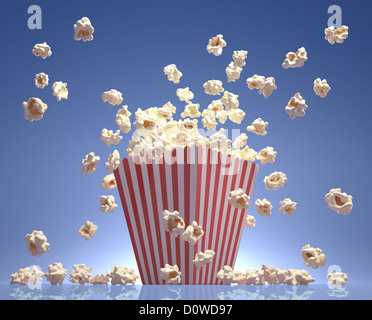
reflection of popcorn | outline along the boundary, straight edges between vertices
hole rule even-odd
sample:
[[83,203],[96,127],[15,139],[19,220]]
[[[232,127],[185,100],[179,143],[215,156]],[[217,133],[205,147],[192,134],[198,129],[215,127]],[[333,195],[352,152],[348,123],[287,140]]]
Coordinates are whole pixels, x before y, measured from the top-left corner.
[[114,285],[118,285],[135,284],[135,283],[139,277],[140,276],[136,275],[134,269],[130,269],[126,267],[118,266],[114,266],[114,270],[113,268],[112,270],[107,272],[106,275],[111,278],[111,284]]
[[275,79],[272,77],[268,77],[267,79],[266,77],[262,87],[259,91],[259,94],[263,94],[265,98],[267,98],[272,94],[273,90],[276,90],[277,88],[277,86],[275,84]]
[[226,109],[226,111],[230,111],[232,109],[236,109],[239,107],[239,103],[238,99],[239,95],[236,95],[230,92],[226,91],[225,90],[223,97],[221,98],[221,102],[222,102]]
[[248,86],[248,88],[252,90],[257,89],[262,89],[265,81],[265,77],[264,76],[260,76],[256,74],[254,76],[247,79],[246,82]]
[[59,101],[61,101],[61,99],[68,99],[68,94],[67,83],[64,83],[60,81],[56,82],[54,82],[52,86],[53,94],[57,99]]
[[107,190],[111,190],[117,187],[117,185],[116,180],[114,174],[108,174],[110,175],[106,175],[103,179],[102,187],[106,189]]
[[26,242],[28,250],[28,251],[32,256],[39,257],[43,255],[45,253],[49,251],[50,245],[47,241],[47,237],[43,234],[43,231],[38,231],[34,230],[31,234],[27,234],[25,237]]
[[203,127],[207,128],[208,130],[211,129],[216,129],[216,127],[218,124],[216,120],[216,113],[209,109],[205,109],[202,113],[202,121]]
[[340,188],[336,188],[338,189],[331,189],[329,193],[325,195],[325,199],[328,204],[330,209],[335,210],[337,213],[347,215],[350,213],[353,207],[352,196],[345,193],[342,193]]
[[298,49],[296,53],[292,52],[288,52],[284,61],[282,65],[282,67],[286,69],[289,68],[301,67],[305,64],[303,63],[308,60],[307,55],[307,53],[304,47],[302,47]]
[[31,98],[26,102],[22,102],[22,106],[24,110],[24,117],[25,119],[31,121],[29,122],[37,121],[43,118],[43,114],[47,109],[48,108],[47,104],[43,103],[41,99],[37,98]]
[[99,197],[100,203],[100,211],[107,213],[113,213],[114,211],[118,206],[115,202],[115,197],[111,195],[103,196],[103,195]]
[[104,141],[105,145],[108,147],[112,144],[118,145],[117,144],[124,138],[118,134],[120,134],[120,130],[117,130],[115,133],[111,130],[107,130],[105,127],[102,131],[101,135],[100,140]]
[[233,62],[230,62],[229,66],[226,69],[226,74],[228,78],[228,82],[234,81],[232,82],[234,82],[240,78],[240,75],[242,71],[242,68],[238,66]]
[[265,136],[267,133],[266,128],[268,127],[269,123],[264,121],[260,118],[259,118],[255,120],[251,123],[253,124],[247,127],[247,131],[255,133],[255,134]]
[[194,265],[196,266],[197,270],[200,270],[205,264],[210,263],[213,259],[215,255],[215,252],[212,250],[206,250],[204,253],[200,251],[195,255],[195,259],[193,261]]
[[223,35],[219,34],[218,35],[209,39],[209,44],[208,42],[207,49],[208,53],[211,53],[215,55],[216,56],[220,56],[222,53],[224,46],[225,48],[227,44],[223,39]]
[[166,263],[164,268],[161,268],[161,274],[160,276],[162,280],[166,280],[166,283],[169,284],[180,284],[181,282],[181,273],[177,265],[172,266]]
[[165,228],[166,231],[170,232],[173,237],[175,238],[184,231],[185,227],[184,220],[179,216],[179,212],[178,211],[170,212],[168,210],[164,210],[163,215],[163,220]]
[[177,68],[175,64],[170,64],[166,66],[165,66],[163,70],[165,75],[167,75],[169,81],[171,81],[175,83],[179,83],[182,76],[182,74]]
[[273,207],[270,202],[266,199],[261,199],[263,200],[257,199],[255,202],[257,212],[262,216],[270,217],[272,213],[271,211],[273,208]]
[[115,149],[112,154],[111,153],[106,163],[105,164],[107,172],[110,172],[116,170],[120,163],[120,156],[119,152]]
[[228,202],[229,202],[231,206],[240,209],[245,209],[245,210],[249,208],[250,198],[247,194],[244,193],[243,189],[239,188],[238,189],[231,191],[230,190],[230,194],[228,198]]
[[222,281],[224,285],[229,285],[233,283],[234,281],[234,273],[233,269],[229,266],[224,266],[223,269],[219,270],[217,274],[217,278]]
[[288,180],[286,176],[287,175],[282,172],[274,172],[268,176],[265,176],[264,181],[264,182],[266,189],[271,190],[276,190],[284,186]]
[[232,57],[234,61],[234,64],[239,67],[242,67],[246,65],[245,58],[246,60],[248,51],[241,50],[239,51],[234,51]]
[[188,103],[190,103],[191,102],[188,100],[192,100],[194,98],[194,94],[190,91],[188,87],[184,88],[180,88],[176,90],[176,95],[179,97],[180,101],[184,101]]
[[32,52],[35,56],[39,56],[43,59],[52,55],[52,52],[50,47],[45,41],[44,43],[40,43],[35,45],[32,51]]
[[90,283],[94,285],[107,285],[109,283],[110,279],[108,276],[102,274],[100,275],[98,274],[90,280]]
[[250,215],[246,215],[245,224],[246,227],[250,227],[255,228],[255,224],[256,220],[255,220],[254,216]]
[[274,163],[276,156],[277,152],[271,147],[266,147],[260,151],[256,157],[257,160],[261,161],[262,166],[263,165],[269,163]]
[[305,111],[308,107],[306,104],[306,100],[302,98],[302,97],[298,91],[290,100],[287,105],[285,109],[287,113],[292,120],[296,118],[297,117],[302,117],[305,115]]
[[193,221],[191,225],[189,225],[183,233],[182,235],[182,239],[185,241],[189,242],[189,244],[194,245],[195,245],[200,238],[204,235],[204,230],[203,232],[201,225],[200,227],[196,221]]
[[327,281],[332,284],[337,285],[345,285],[348,278],[347,274],[342,272],[337,272],[333,273],[329,273],[327,276]]
[[115,105],[119,105],[123,102],[122,93],[114,89],[110,89],[112,90],[107,91],[102,94],[102,98],[103,102],[107,102],[112,105],[115,106]]
[[90,152],[90,153],[86,155],[84,159],[82,161],[82,172],[80,173],[84,174],[88,173],[89,174],[93,173],[96,169],[96,166],[100,159],[100,157],[99,156],[95,156],[95,154],[94,152]]
[[117,124],[122,132],[127,133],[131,130],[131,123],[129,117],[131,116],[131,112],[128,110],[128,106],[126,105],[125,105],[120,109],[118,110],[115,120]]
[[48,75],[42,72],[35,75],[35,86],[42,89],[49,84],[49,79]]
[[27,285],[28,282],[31,276],[31,274],[28,267],[24,268],[20,268],[16,273],[12,274],[11,275],[11,279],[10,284],[12,285],[16,284],[21,285]]
[[252,270],[247,270],[246,273],[246,285],[264,285],[265,283],[264,271],[262,270],[258,270],[254,269]]
[[199,109],[200,105],[198,104],[197,104],[190,103],[186,105],[183,113],[181,113],[181,117],[184,118],[188,117],[193,118],[202,116],[201,115],[200,111],[199,113]]
[[224,88],[222,86],[222,82],[218,80],[210,80],[206,82],[205,82],[203,86],[205,89],[205,93],[211,95],[220,95],[224,90]]
[[74,31],[74,40],[79,41],[79,40],[83,40],[84,42],[88,41],[92,41],[94,37],[93,38],[94,29],[89,19],[90,18],[84,17],[82,19],[78,20],[74,26],[73,25]]
[[228,111],[228,115],[230,120],[231,121],[238,124],[241,124],[245,116],[245,112],[242,110],[238,108],[236,109],[232,109]]
[[65,278],[67,274],[67,269],[64,269],[62,263],[58,262],[60,263],[54,263],[50,265],[48,265],[47,270],[48,268],[48,272],[43,275],[47,278],[46,279],[52,284],[50,285],[55,285],[59,284],[62,285]]
[[86,241],[89,241],[91,237],[95,234],[98,228],[93,222],[88,221],[87,220],[83,226],[78,230],[78,234],[82,236]]
[[348,28],[347,26],[343,26],[340,28],[335,29],[334,26],[330,26],[332,27],[327,28],[324,30],[325,34],[325,38],[329,43],[333,45],[335,42],[339,43],[343,43],[346,38],[347,40],[348,36]]
[[284,200],[279,202],[280,206],[279,211],[280,211],[289,216],[293,216],[295,209],[296,211],[297,202],[293,202],[290,198],[285,198]]
[[320,80],[322,79],[318,78],[314,81],[314,90],[317,95],[323,98],[325,98],[330,90],[331,90],[330,86],[328,84],[326,79]]
[[80,285],[89,284],[92,278],[91,272],[92,268],[93,267],[86,267],[85,264],[76,264],[72,266],[74,270],[70,273],[70,276],[69,281],[73,283],[79,283]]
[[247,143],[248,138],[246,134],[244,133],[242,133],[234,140],[233,145],[234,148],[243,148]]
[[315,269],[321,266],[324,266],[326,259],[326,258],[325,254],[323,254],[321,249],[319,248],[313,248],[308,244],[302,248],[301,253],[302,257],[304,260],[306,266]]

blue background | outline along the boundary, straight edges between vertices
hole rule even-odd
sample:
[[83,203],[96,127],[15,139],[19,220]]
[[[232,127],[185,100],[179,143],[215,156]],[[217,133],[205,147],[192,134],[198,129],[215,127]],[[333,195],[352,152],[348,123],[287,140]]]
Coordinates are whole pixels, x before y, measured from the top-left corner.
[[[272,145],[278,153],[276,163],[260,166],[249,214],[256,216],[256,228],[245,228],[236,265],[237,270],[260,268],[262,263],[282,268],[306,268],[318,283],[326,283],[327,267],[338,264],[349,276],[349,283],[372,283],[369,271],[372,262],[371,247],[371,158],[370,137],[371,48],[369,23],[372,5],[366,1],[114,1],[9,1],[2,5],[0,24],[1,98],[2,109],[0,135],[3,139],[0,166],[1,182],[0,283],[9,284],[10,274],[22,267],[37,264],[45,271],[48,264],[61,261],[70,273],[73,264],[83,263],[93,267],[92,274],[103,273],[117,265],[137,268],[121,205],[112,215],[99,212],[99,195],[112,193],[120,206],[118,190],[106,191],[100,186],[107,173],[103,163],[116,147],[123,158],[133,129],[118,145],[107,148],[99,138],[103,128],[116,130],[115,115],[118,109],[100,100],[102,93],[113,88],[123,92],[123,102],[133,114],[139,108],[161,106],[170,100],[178,109],[177,120],[185,105],[176,97],[176,88],[189,86],[195,95],[194,101],[204,109],[215,97],[204,94],[203,83],[211,79],[221,79],[226,90],[238,94],[241,107],[247,114],[240,126],[227,121],[225,128],[241,128],[243,133],[248,125],[259,116],[270,123],[266,138],[248,133],[248,145],[256,150]],[[342,44],[331,45],[323,38],[328,19],[327,8],[334,3],[342,7],[343,24],[349,26],[349,38]],[[339,188],[353,196],[354,208],[350,215],[342,216],[329,209],[324,197],[330,188]],[[24,237],[35,229],[44,231],[51,246],[50,251],[38,259],[28,254]],[[245,80],[255,74],[275,77],[278,88],[268,99],[247,88]],[[315,270],[305,267],[299,250],[308,243],[323,250],[327,257],[326,266]],[[225,71],[234,50],[248,50],[247,62],[237,82],[227,83]],[[39,96],[49,107],[41,121],[31,123],[23,118],[22,102]],[[84,43],[73,40],[73,23],[85,16],[89,17],[95,29],[93,41]],[[309,106],[305,117],[290,120],[284,109],[288,100],[299,91]],[[281,66],[287,52],[296,50],[302,46],[306,48],[309,59],[302,68],[284,70]],[[262,180],[274,170],[287,173],[288,183],[277,191],[266,190]],[[32,4],[39,4],[43,13],[42,30],[28,30],[27,25],[27,7]],[[81,159],[92,150],[102,158],[93,175],[81,175]],[[221,32],[228,44],[218,58],[206,51],[207,40]],[[270,200],[274,207],[272,217],[259,217],[253,204],[257,198]],[[76,232],[86,220],[93,221],[100,228],[88,243]],[[162,67],[173,62],[184,75],[178,85],[168,82]],[[58,103],[50,87],[54,81],[68,82],[69,98]],[[332,89],[324,100],[313,92],[313,81],[318,77],[327,79]],[[278,211],[279,201],[287,197],[299,203],[293,217],[286,216]],[[51,46],[53,55],[44,60],[31,54],[33,45],[45,41]],[[48,73],[50,79],[48,88],[39,89],[34,86],[34,75],[40,72]]]

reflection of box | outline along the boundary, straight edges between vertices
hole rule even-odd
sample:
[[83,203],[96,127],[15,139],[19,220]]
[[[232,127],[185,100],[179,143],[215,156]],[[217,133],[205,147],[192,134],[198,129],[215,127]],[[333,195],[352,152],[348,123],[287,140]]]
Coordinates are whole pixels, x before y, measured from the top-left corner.
[[[172,151],[165,151],[161,161],[136,157],[124,158],[118,168],[114,171],[141,279],[143,284],[164,284],[160,277],[160,268],[164,267],[166,263],[173,265],[177,264],[182,274],[182,284],[216,284],[221,283],[216,277],[217,272],[225,265],[234,266],[245,222],[246,211],[231,207],[227,200],[230,191],[240,187],[251,197],[258,170],[258,165],[200,146],[196,147],[178,148]],[[194,219],[203,228],[204,234],[194,247],[186,242],[179,235],[175,240],[165,229],[163,225],[163,213],[165,209],[171,211],[177,210],[185,222],[186,228]],[[198,272],[192,261],[197,253],[208,249],[214,250],[216,254],[212,262],[202,267]]]

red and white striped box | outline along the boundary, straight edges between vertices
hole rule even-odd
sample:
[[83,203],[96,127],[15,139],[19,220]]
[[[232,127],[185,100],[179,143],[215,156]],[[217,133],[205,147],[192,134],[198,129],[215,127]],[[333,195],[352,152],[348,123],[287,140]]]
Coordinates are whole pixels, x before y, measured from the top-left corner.
[[[193,146],[165,151],[161,159],[154,160],[135,157],[124,158],[119,166],[114,172],[140,275],[143,284],[164,284],[160,277],[161,270],[166,264],[177,265],[182,273],[182,284],[223,284],[216,277],[218,271],[225,265],[234,267],[240,242],[245,224],[246,211],[232,207],[227,200],[230,191],[241,188],[251,197],[258,170],[258,165],[215,150],[201,146],[197,147]],[[194,246],[184,241],[181,236],[174,238],[166,231],[162,221],[164,209],[171,211],[178,210],[187,228],[194,220],[204,229],[204,235]],[[216,253],[212,262],[205,265],[198,271],[193,263],[196,253],[208,249],[212,250]]]

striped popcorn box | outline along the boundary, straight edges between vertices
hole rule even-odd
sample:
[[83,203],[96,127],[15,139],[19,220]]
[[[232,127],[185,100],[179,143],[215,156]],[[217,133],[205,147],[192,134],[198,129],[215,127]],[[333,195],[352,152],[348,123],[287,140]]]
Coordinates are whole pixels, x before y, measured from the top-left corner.
[[[216,277],[218,271],[225,265],[234,266],[245,223],[246,211],[232,207],[227,200],[230,191],[241,188],[251,197],[258,170],[258,165],[203,146],[166,150],[161,158],[154,160],[137,156],[125,158],[114,172],[141,279],[143,284],[162,284],[166,283],[160,278],[161,270],[166,264],[177,265],[182,273],[182,284],[223,284]],[[174,238],[165,229],[163,222],[163,210],[178,211],[183,219],[186,227],[195,221],[203,228],[204,234],[196,244],[192,245],[183,240],[181,236]],[[198,270],[193,263],[196,253],[209,249],[216,253],[212,261]]]

